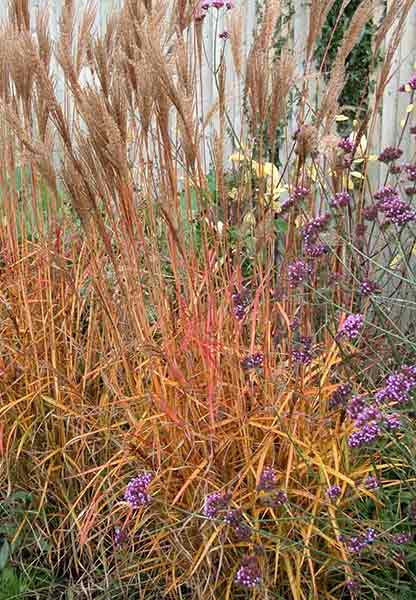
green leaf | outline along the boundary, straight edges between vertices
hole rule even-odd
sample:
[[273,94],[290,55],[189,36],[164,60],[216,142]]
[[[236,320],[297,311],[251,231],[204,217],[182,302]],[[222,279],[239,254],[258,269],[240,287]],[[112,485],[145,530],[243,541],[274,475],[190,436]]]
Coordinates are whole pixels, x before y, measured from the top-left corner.
[[279,233],[286,233],[288,229],[288,223],[283,219],[278,219],[275,221],[276,231]]
[[10,546],[8,541],[4,540],[0,550],[0,571],[4,569],[6,566],[8,562],[10,555]]

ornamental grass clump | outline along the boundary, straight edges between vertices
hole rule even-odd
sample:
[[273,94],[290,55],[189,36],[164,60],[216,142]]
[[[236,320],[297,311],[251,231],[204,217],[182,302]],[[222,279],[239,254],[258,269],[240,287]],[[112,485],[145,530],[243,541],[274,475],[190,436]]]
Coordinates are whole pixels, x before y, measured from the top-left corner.
[[[372,2],[363,2],[343,35],[320,105],[314,107],[315,49],[332,2],[313,0],[304,57],[294,57],[289,37],[276,45],[275,33],[286,19],[279,2],[266,2],[250,44],[243,43],[244,12],[237,2],[145,1],[125,0],[99,36],[94,30],[96,15],[91,5],[79,16],[72,1],[66,1],[56,42],[49,35],[47,11],[32,21],[27,1],[11,0],[9,20],[0,29],[1,211],[0,245],[1,379],[0,454],[3,468],[0,500],[12,522],[2,554],[15,567],[48,569],[56,580],[56,593],[119,595],[128,598],[233,598],[277,596],[297,600],[379,590],[379,597],[396,597],[415,583],[411,566],[405,571],[399,552],[411,557],[413,540],[402,542],[412,526],[415,462],[412,447],[415,377],[411,309],[406,290],[414,290],[413,205],[404,188],[413,178],[412,157],[395,155],[409,167],[394,175],[389,169],[379,192],[373,183],[383,162],[374,160],[371,137],[395,55],[388,51],[379,65],[372,110],[363,109],[341,138],[336,127],[343,110],[338,104],[349,54],[372,16]],[[374,34],[375,52],[386,36],[397,45],[413,1],[401,0],[390,6]],[[245,97],[240,122],[232,121],[229,82]],[[31,490],[30,505],[14,513],[7,507],[11,494]],[[216,94],[214,105],[206,107],[206,83],[200,74],[209,71]],[[55,62],[65,77],[64,98],[52,70]],[[212,27],[212,53],[206,48],[209,23]],[[403,137],[414,121],[410,110]],[[411,80],[403,90],[413,95]]]

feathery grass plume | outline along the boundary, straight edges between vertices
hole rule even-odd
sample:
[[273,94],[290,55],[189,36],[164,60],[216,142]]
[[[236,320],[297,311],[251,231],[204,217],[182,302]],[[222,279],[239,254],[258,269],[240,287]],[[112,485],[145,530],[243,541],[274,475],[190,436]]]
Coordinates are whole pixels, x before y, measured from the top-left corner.
[[372,0],[365,0],[356,10],[346,31],[337,52],[331,71],[331,75],[328,84],[325,96],[322,101],[317,117],[317,121],[323,123],[323,130],[324,134],[328,134],[338,111],[338,99],[344,86],[345,74],[345,61],[359,39],[366,24],[372,15],[373,8],[373,4]]
[[242,55],[242,42],[243,20],[243,15],[240,9],[234,10],[230,20],[229,33],[229,38],[235,71],[237,76],[241,77],[243,69],[242,64],[243,60]]
[[310,12],[309,27],[306,45],[306,60],[308,64],[311,61],[314,48],[329,12],[334,4],[335,0],[311,0]]

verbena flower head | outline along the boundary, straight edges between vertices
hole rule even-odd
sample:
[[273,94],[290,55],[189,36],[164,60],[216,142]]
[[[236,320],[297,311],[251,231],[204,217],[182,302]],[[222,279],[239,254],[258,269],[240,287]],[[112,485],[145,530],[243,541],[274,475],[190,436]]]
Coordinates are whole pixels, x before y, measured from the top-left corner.
[[230,494],[223,493],[219,492],[215,492],[205,497],[202,513],[203,511],[203,515],[209,519],[214,519],[218,517],[221,513],[227,509],[230,499]]
[[379,201],[377,207],[385,216],[386,224],[393,223],[400,226],[416,219],[416,212],[412,210],[409,204],[401,199],[398,191],[390,186],[386,186],[377,192],[374,196]]
[[370,443],[374,442],[381,434],[381,430],[380,426],[376,423],[370,422],[372,423],[367,423],[360,429],[356,431],[351,434],[348,439],[348,446],[351,448],[357,448]]
[[267,491],[274,490],[277,485],[277,474],[274,468],[270,466],[265,466],[260,476],[259,482],[256,488],[260,491]]
[[298,343],[299,347],[292,350],[292,360],[297,363],[307,365],[312,361],[312,339],[309,337],[301,337]]
[[299,259],[291,263],[288,267],[288,272],[289,286],[293,289],[297,287],[303,283],[307,280],[312,270],[310,265],[303,261]]
[[377,406],[367,405],[357,414],[355,421],[355,426],[360,427],[366,423],[375,422],[379,422],[382,418],[382,414]]
[[416,387],[416,378],[413,373],[412,368],[405,367],[399,372],[388,376],[385,387],[383,388],[375,394],[375,398],[378,403],[383,403],[393,401],[402,404],[408,403],[411,397],[410,394]]
[[233,306],[233,312],[236,319],[240,321],[243,320],[247,313],[250,302],[250,297],[247,291],[243,289],[239,292],[235,292],[232,296]]
[[281,209],[283,213],[300,202],[307,197],[310,191],[308,187],[302,186],[296,186],[293,190],[288,199],[281,203]]
[[303,239],[305,243],[310,243],[314,242],[320,233],[326,229],[330,220],[330,215],[327,213],[313,219],[304,225],[301,231]]
[[381,162],[388,163],[393,161],[396,160],[402,156],[403,152],[400,148],[391,146],[389,146],[384,149],[379,156],[378,159]]
[[150,484],[153,478],[153,474],[149,472],[143,472],[129,482],[126,489],[124,496],[125,501],[129,503],[132,509],[137,509],[150,503],[151,499],[148,490]]
[[367,490],[372,491],[376,491],[379,487],[379,482],[376,476],[372,475],[369,475],[364,479],[363,484]]
[[412,182],[415,182],[416,180],[416,165],[407,165],[405,166],[405,170],[407,177],[407,179]]
[[229,37],[229,32],[226,30],[222,31],[219,35],[219,38],[222,39],[227,40]]
[[412,75],[412,76],[408,81],[406,84],[402,85],[399,89],[399,91],[404,92],[408,91],[410,92],[416,90],[416,73]]
[[337,388],[332,394],[329,400],[329,409],[333,409],[341,405],[344,405],[350,396],[352,391],[352,387],[350,383],[345,383],[338,386]]
[[351,195],[348,192],[344,191],[342,192],[336,193],[334,197],[331,199],[330,204],[333,208],[342,208],[347,206],[351,204],[352,199]]
[[369,279],[366,279],[361,282],[360,287],[360,293],[364,296],[370,296],[379,292],[379,288],[378,288],[377,284]]
[[235,536],[239,540],[246,540],[250,539],[251,535],[251,530],[249,526],[245,523],[242,513],[240,509],[228,510],[224,517],[224,521],[232,530]]
[[373,206],[367,207],[363,210],[363,215],[365,220],[369,221],[373,221],[377,218],[378,214],[378,207],[375,203]]
[[247,355],[241,362],[241,367],[245,370],[250,370],[256,368],[258,368],[262,366],[264,361],[264,355],[261,353],[254,353],[256,354]]
[[330,249],[328,245],[324,243],[313,243],[315,244],[306,243],[304,246],[304,254],[309,258],[318,258],[328,253]]
[[363,315],[359,314],[350,314],[345,320],[343,324],[339,330],[336,337],[339,339],[343,337],[347,338],[348,340],[352,340],[358,337],[362,328],[364,323],[364,319]]
[[367,404],[363,396],[356,395],[351,398],[346,410],[348,416],[352,419],[356,419],[362,412],[366,408]]
[[259,567],[257,558],[254,556],[247,556],[242,559],[241,567],[238,570],[235,578],[235,582],[246,588],[253,589],[261,584],[261,572]]
[[225,5],[225,0],[211,0],[211,5],[213,8],[220,9],[224,7]]
[[124,530],[119,527],[115,527],[113,537],[115,547],[119,548],[127,539],[127,534]]
[[400,415],[397,413],[392,413],[384,417],[383,423],[384,427],[389,431],[393,431],[400,428],[402,424]]
[[335,484],[331,486],[327,490],[326,494],[330,500],[336,500],[341,494],[341,488],[339,485]]
[[345,137],[338,143],[338,147],[348,154],[353,152],[355,147],[353,142],[349,137]]
[[413,535],[409,532],[403,532],[401,533],[393,534],[391,537],[391,541],[395,544],[400,545],[404,545],[410,543],[412,540]]
[[349,539],[347,543],[347,548],[350,553],[355,554],[360,554],[367,546],[373,544],[377,537],[375,530],[372,528],[368,528],[365,535],[354,536]]

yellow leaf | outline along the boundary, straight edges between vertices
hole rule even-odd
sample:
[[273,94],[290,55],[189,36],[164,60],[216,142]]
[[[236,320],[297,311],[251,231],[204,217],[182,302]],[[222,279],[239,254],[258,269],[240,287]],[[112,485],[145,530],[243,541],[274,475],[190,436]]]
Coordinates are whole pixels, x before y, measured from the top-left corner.
[[255,161],[252,161],[252,168],[256,173],[257,177],[269,177],[273,179],[275,183],[277,183],[279,176],[277,168],[274,164],[270,163],[264,163],[260,164]]
[[407,106],[406,111],[407,113],[411,113],[412,112],[414,108],[414,104],[412,103]]
[[391,261],[389,265],[389,267],[393,269],[397,267],[401,262],[402,261],[402,257],[400,255],[396,255]]
[[378,156],[373,154],[370,154],[368,157],[368,161],[376,161],[378,160]]
[[237,152],[237,153],[232,154],[229,158],[230,161],[235,162],[243,162],[248,160],[248,159],[247,155],[241,152]]
[[358,171],[353,171],[350,173],[351,177],[354,177],[358,179],[364,179],[364,177],[362,173]]
[[405,119],[402,119],[400,122],[400,126],[403,128],[404,127],[406,122]]
[[345,121],[350,119],[346,116],[341,114],[340,115],[336,115],[335,120],[338,122],[340,122]]
[[236,189],[235,187],[228,191],[228,195],[231,199],[235,199],[238,193],[237,187]]
[[364,162],[364,159],[363,158],[360,158],[356,159],[352,162],[355,164],[359,164]]

